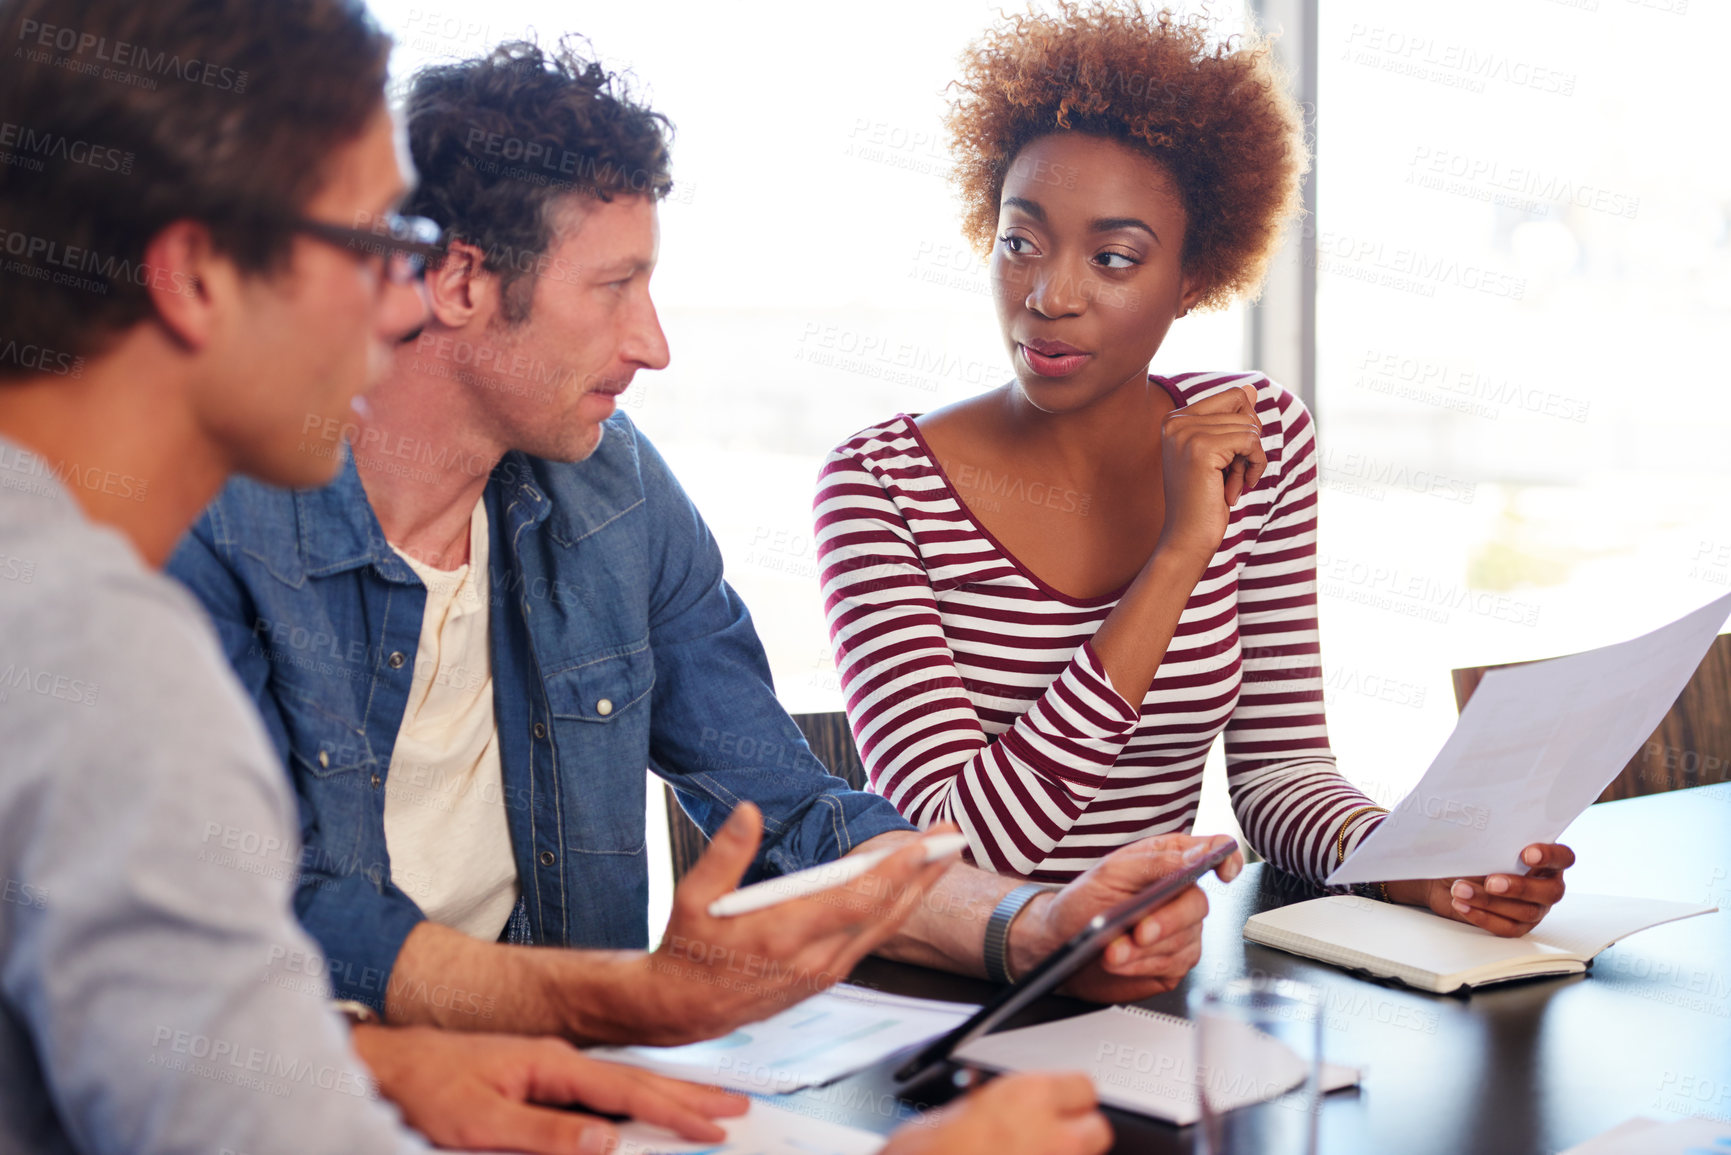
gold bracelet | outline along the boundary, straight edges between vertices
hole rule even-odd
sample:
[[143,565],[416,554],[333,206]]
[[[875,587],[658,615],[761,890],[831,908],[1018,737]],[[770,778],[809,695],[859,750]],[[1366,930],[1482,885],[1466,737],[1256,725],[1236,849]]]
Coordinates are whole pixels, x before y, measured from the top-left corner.
[[[1347,829],[1353,819],[1362,814],[1373,812],[1388,814],[1388,809],[1373,804],[1355,809],[1347,814],[1340,825],[1337,836],[1337,866],[1344,862],[1344,852]],[[1385,881],[1374,883],[1381,901],[1390,901]]]
[[1344,852],[1347,829],[1352,820],[1358,816],[1370,812],[1389,813],[1388,809],[1375,805],[1371,805],[1358,808],[1348,813],[1342,821],[1338,831],[1337,840],[1337,855],[1336,866],[1340,865],[1344,860]]

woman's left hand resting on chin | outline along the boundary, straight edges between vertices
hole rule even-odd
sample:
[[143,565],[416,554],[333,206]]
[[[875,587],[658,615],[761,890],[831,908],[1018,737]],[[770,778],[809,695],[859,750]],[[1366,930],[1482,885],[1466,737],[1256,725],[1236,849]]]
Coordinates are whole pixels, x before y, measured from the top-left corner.
[[1526,875],[1494,874],[1482,877],[1399,881],[1386,883],[1390,901],[1425,907],[1440,916],[1473,925],[1501,937],[1519,937],[1533,930],[1565,894],[1563,872],[1575,862],[1574,852],[1566,845],[1541,843],[1525,847],[1521,860],[1529,866]]

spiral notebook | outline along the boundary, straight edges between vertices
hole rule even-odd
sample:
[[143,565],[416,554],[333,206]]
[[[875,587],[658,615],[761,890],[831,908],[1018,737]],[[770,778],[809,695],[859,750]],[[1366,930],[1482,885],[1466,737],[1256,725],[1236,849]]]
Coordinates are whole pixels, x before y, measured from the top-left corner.
[[[995,1071],[1078,1070],[1090,1075],[1102,1104],[1186,1126],[1199,1118],[1194,1023],[1181,1018],[1132,1006],[1113,1006],[1093,1013],[975,1038],[955,1053],[956,1059]],[[1241,1068],[1228,1072],[1209,1072],[1230,1088],[1232,1107],[1276,1097],[1303,1082],[1304,1063],[1280,1041],[1244,1026],[1247,1038],[1232,1050],[1243,1057]],[[1361,1074],[1357,1069],[1324,1062],[1320,1088],[1325,1092],[1357,1085]]]

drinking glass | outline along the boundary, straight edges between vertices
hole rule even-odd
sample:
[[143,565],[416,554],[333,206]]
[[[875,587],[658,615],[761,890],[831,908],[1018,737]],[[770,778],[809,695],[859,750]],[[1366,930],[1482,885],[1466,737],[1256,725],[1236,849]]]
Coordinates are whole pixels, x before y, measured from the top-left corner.
[[1322,1002],[1318,988],[1292,980],[1264,976],[1233,980],[1194,991],[1190,997],[1191,1016],[1196,1025],[1196,1074],[1201,1110],[1193,1149],[1201,1155],[1315,1155],[1320,1094]]

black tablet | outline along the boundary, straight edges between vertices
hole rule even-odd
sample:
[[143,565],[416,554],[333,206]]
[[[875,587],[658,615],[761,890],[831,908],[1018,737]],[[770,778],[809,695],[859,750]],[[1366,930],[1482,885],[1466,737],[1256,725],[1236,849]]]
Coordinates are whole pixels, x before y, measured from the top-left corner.
[[1076,935],[1045,958],[1020,980],[953,1030],[924,1047],[896,1072],[897,1083],[912,1084],[925,1080],[966,1042],[988,1033],[1010,1017],[1059,986],[1098,955],[1125,930],[1207,874],[1239,849],[1237,842],[1230,840],[1187,868],[1162,877],[1122,903],[1093,917]]

